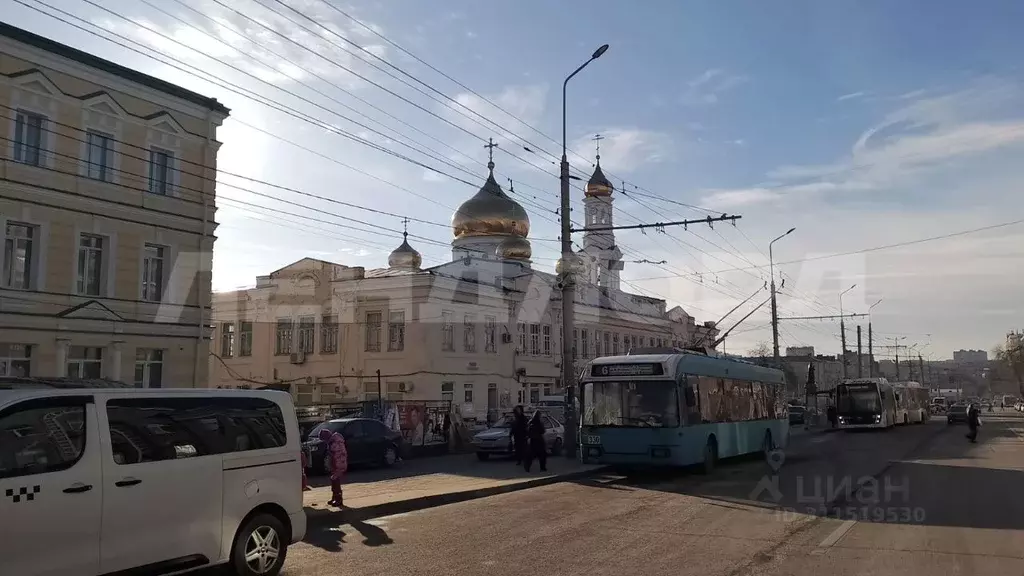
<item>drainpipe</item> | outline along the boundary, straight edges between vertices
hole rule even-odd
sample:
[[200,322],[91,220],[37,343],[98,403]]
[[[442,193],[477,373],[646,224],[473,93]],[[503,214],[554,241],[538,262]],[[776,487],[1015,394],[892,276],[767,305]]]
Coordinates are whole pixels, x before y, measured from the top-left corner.
[[[205,329],[207,322],[207,304],[212,298],[212,242],[211,247],[211,274],[209,290],[205,290],[202,281],[204,270],[206,240],[208,235],[209,221],[208,216],[210,204],[208,195],[205,191],[201,194],[202,202],[202,234],[199,240],[199,247],[197,273],[197,295],[199,310],[198,331],[195,343],[195,362],[193,368],[193,388],[199,387],[198,378],[201,370],[202,362],[209,362],[208,355],[202,355],[203,345],[206,335]],[[204,182],[214,181],[214,188],[212,193],[215,193],[216,170],[210,175],[210,160],[213,141],[212,134],[215,128],[212,109],[207,111],[207,128],[206,143],[204,151]],[[209,373],[206,382],[201,383],[203,387],[209,387]]]

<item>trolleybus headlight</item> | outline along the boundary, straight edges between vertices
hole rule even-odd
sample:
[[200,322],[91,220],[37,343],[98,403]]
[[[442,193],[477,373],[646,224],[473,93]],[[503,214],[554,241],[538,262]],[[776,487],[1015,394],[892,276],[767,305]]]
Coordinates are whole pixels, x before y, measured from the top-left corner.
[[875,422],[877,423],[881,421],[881,416],[879,415],[875,415],[874,418]]

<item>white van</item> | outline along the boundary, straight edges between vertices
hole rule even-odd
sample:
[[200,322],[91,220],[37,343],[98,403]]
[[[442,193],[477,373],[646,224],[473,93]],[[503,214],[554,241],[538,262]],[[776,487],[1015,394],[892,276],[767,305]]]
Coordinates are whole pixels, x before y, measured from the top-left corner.
[[175,574],[218,564],[230,564],[238,575],[275,575],[281,570],[289,544],[302,540],[307,526],[302,500],[299,430],[290,395],[278,391],[109,388],[0,384],[0,576],[90,576],[115,573]]

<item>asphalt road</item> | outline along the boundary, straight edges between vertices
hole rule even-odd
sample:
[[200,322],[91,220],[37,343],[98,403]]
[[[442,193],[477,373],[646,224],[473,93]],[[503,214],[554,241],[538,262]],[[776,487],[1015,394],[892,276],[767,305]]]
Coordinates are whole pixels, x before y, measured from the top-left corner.
[[505,574],[670,575],[897,574],[907,576],[946,573],[977,575],[1024,574],[1024,497],[1018,495],[1024,480],[1024,419],[1010,413],[986,418],[979,444],[968,444],[963,426],[947,427],[944,420],[882,432],[797,434],[783,455],[769,464],[760,459],[723,463],[711,477],[690,473],[606,476],[586,481],[564,483],[406,514],[338,525],[312,524],[305,543],[290,548],[285,576],[438,574],[481,575]]

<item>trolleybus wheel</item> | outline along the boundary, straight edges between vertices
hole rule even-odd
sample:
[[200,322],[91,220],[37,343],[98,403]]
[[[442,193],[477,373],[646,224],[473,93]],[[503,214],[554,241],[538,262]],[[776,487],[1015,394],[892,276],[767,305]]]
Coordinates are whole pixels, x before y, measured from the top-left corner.
[[776,447],[773,440],[772,434],[770,430],[766,430],[763,443],[763,454],[766,459],[770,458],[771,454],[775,449]]

